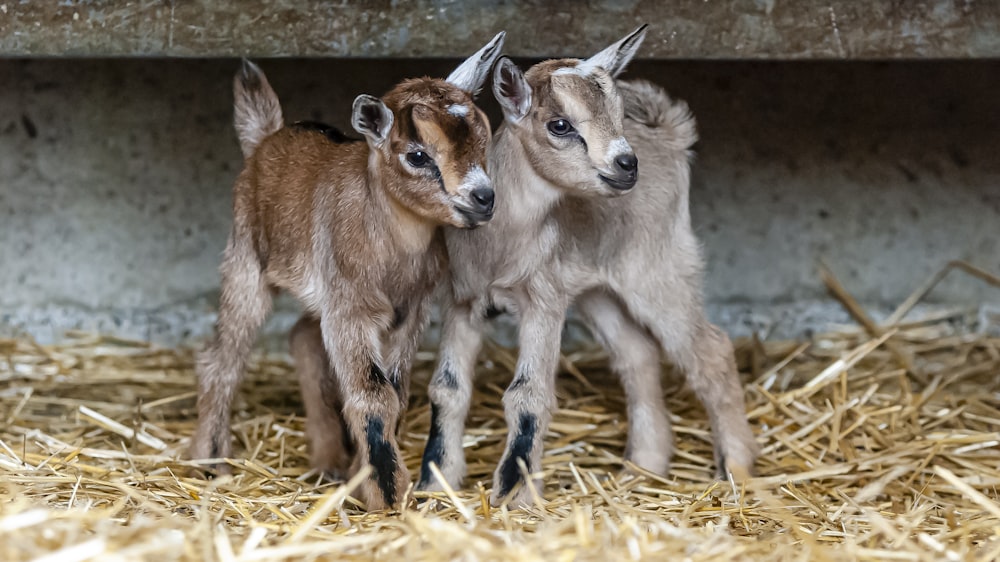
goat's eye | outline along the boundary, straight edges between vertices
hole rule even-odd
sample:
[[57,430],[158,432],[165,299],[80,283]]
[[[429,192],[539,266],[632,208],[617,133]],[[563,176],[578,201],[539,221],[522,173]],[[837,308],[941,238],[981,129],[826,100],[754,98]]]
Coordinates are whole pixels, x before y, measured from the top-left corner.
[[414,168],[422,168],[433,164],[433,159],[426,153],[422,151],[415,151],[407,154],[406,157],[407,163]]
[[575,131],[574,127],[566,119],[557,119],[549,122],[547,125],[548,131],[555,136],[565,136]]

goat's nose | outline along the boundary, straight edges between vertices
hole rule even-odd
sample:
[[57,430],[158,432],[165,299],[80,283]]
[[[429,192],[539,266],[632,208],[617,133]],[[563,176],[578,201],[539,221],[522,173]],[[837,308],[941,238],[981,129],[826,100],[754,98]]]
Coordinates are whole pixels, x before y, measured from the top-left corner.
[[618,168],[623,172],[630,174],[632,174],[636,172],[638,164],[638,160],[634,153],[625,153],[617,156],[614,161]]
[[490,188],[477,188],[470,193],[473,199],[485,212],[489,212],[492,210],[495,198],[494,190]]

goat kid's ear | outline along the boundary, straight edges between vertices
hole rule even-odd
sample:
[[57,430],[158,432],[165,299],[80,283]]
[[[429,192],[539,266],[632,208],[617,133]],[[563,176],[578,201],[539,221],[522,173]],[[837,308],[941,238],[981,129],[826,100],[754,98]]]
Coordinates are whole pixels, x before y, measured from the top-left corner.
[[386,140],[394,120],[393,114],[381,100],[371,95],[363,94],[354,99],[351,122],[352,127],[369,139],[376,147]]
[[648,25],[644,24],[627,36],[577,65],[578,70],[585,73],[591,73],[596,66],[602,68],[609,73],[612,77],[616,77],[623,72],[625,68],[635,55],[645,36]]
[[458,66],[448,77],[446,81],[467,92],[474,96],[478,94],[484,83],[495,60],[500,56],[505,37],[505,31],[501,31],[486,45]]
[[521,70],[508,57],[503,57],[495,66],[493,80],[493,89],[495,97],[501,106],[506,119],[516,124],[527,115],[530,109],[532,101],[532,91]]

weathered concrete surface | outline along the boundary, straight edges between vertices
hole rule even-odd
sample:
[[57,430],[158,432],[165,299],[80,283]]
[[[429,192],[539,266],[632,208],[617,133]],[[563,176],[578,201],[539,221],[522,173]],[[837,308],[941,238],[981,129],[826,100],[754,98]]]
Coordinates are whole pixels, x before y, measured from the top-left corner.
[[[995,96],[1000,89],[1000,61],[950,63],[638,63],[629,75],[653,78],[690,103],[701,127],[692,194],[693,220],[709,256],[707,293],[713,316],[737,334],[753,329],[788,334],[847,319],[827,296],[815,269],[824,258],[859,300],[879,310],[890,310],[948,260],[960,258],[1000,272],[1000,119]],[[170,341],[206,334],[217,297],[218,262],[230,224],[230,189],[241,160],[231,123],[230,79],[238,64],[233,60],[53,60],[45,61],[0,61],[0,324],[0,331],[21,328],[48,339],[73,326]],[[442,75],[452,64],[422,61],[261,60],[291,119],[321,119],[345,127],[350,102],[358,92],[381,93],[400,77],[424,73]],[[956,274],[929,296],[933,304],[967,306],[1000,302],[1000,291]],[[280,332],[293,318],[285,304],[270,330]]]
[[983,58],[1000,56],[1000,2],[989,0],[752,0],[737,1],[703,0],[563,0],[548,2],[533,0],[370,0],[359,2],[243,0],[196,2],[177,0],[143,1],[83,0],[0,0],[0,56],[219,56],[456,57],[472,53],[501,28],[509,31],[506,51],[513,56],[540,57],[581,54],[613,40],[642,23],[652,24],[641,58],[838,59],[935,58]]

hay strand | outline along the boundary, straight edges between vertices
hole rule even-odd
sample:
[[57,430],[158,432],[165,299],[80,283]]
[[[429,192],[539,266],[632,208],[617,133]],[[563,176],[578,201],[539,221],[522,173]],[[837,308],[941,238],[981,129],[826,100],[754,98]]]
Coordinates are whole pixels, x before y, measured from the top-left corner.
[[[624,397],[602,351],[586,349],[565,355],[558,387],[559,405],[546,440],[540,488],[530,509],[491,508],[488,503],[490,479],[504,444],[501,392],[512,376],[512,351],[490,346],[481,364],[465,439],[469,476],[462,488],[419,494],[400,512],[366,513],[350,495],[367,473],[344,483],[327,483],[310,471],[298,390],[288,356],[255,355],[234,411],[232,431],[237,445],[233,476],[210,481],[190,475],[194,463],[182,459],[194,422],[193,353],[187,349],[162,349],[143,343],[82,334],[60,346],[42,346],[25,339],[0,340],[0,459],[0,560],[201,560],[274,562],[281,560],[633,560],[683,557],[688,560],[990,560],[1000,555],[1000,338],[962,331],[947,315],[875,327],[877,336],[851,329],[820,335],[807,342],[744,342],[737,347],[742,369],[757,374],[747,385],[747,408],[764,452],[756,476],[743,483],[714,481],[712,439],[704,411],[678,377],[667,375],[665,392],[678,440],[671,475],[652,475],[624,460]],[[433,353],[419,356],[412,400],[401,442],[404,462],[415,472],[429,428],[430,411],[424,389],[433,368]],[[889,344],[906,353],[927,381],[909,380]]]

